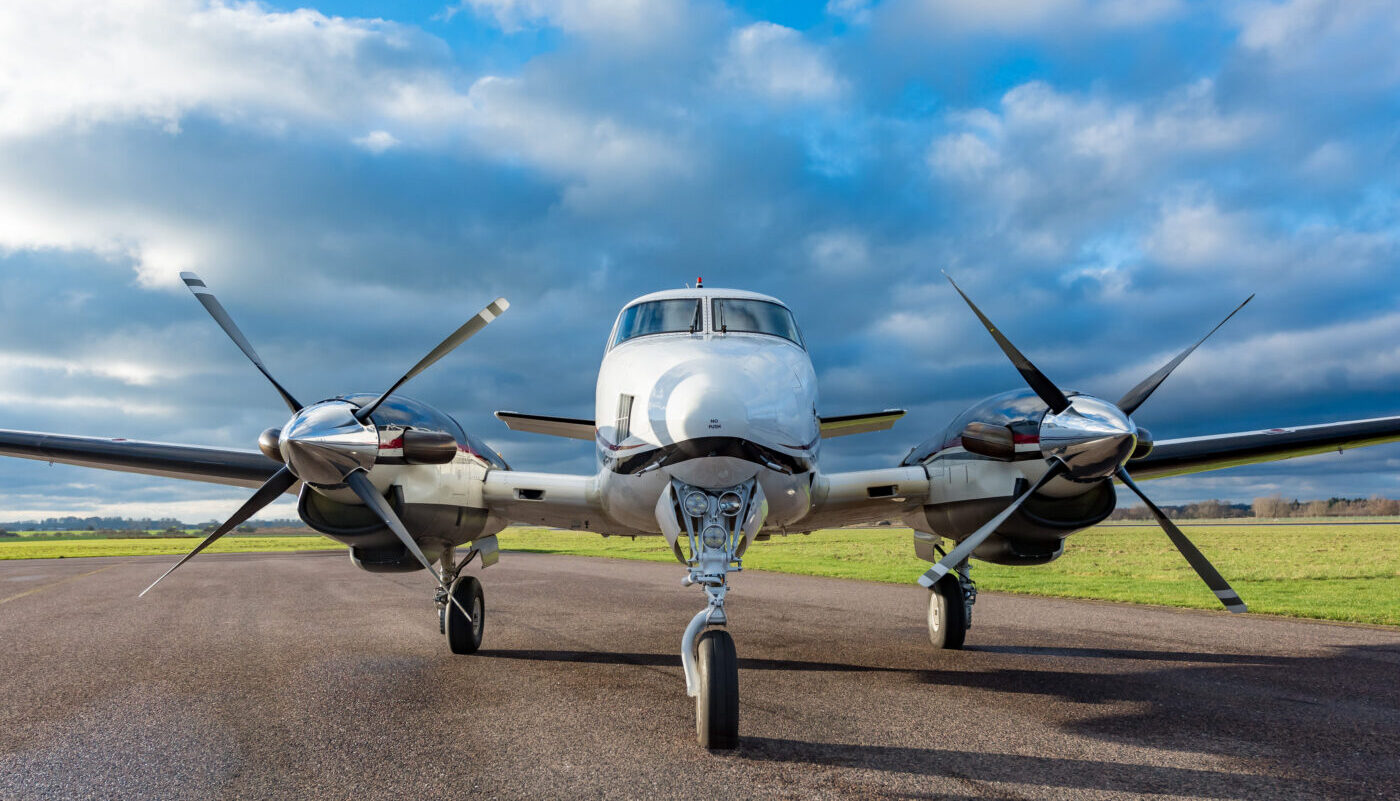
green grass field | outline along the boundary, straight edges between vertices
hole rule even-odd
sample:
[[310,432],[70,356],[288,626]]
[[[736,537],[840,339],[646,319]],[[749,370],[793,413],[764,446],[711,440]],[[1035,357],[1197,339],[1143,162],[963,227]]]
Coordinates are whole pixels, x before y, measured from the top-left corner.
[[[1400,625],[1400,524],[1351,527],[1344,525],[1190,527],[1186,532],[1256,612],[1356,622]],[[1083,531],[1070,537],[1063,557],[1045,566],[1012,568],[975,562],[973,574],[982,590],[1218,609],[1219,603],[1155,525],[1114,525]],[[929,566],[915,557],[908,529],[879,528],[831,530],[755,542],[744,559],[744,568],[899,583],[910,583]],[[610,538],[539,529],[512,529],[500,535],[503,549],[601,556],[674,562],[668,546],[659,538]]]
[[[1235,587],[1254,612],[1400,626],[1400,523],[1383,525],[1267,525],[1191,526],[1186,532]],[[1221,608],[1156,526],[1115,523],[1072,535],[1062,558],[1046,566],[1017,568],[974,563],[974,575],[982,590],[1134,602],[1209,609]],[[744,561],[749,569],[909,584],[929,566],[915,557],[908,529],[877,528],[832,530],[755,542]],[[660,537],[631,539],[531,528],[511,528],[499,536],[504,550],[611,557],[675,563],[667,545]],[[175,554],[187,552],[197,540],[187,538],[44,541],[0,540],[0,559]],[[340,548],[325,538],[299,536],[227,536],[210,549],[210,553]]]
[[[27,559],[114,556],[137,556],[187,553],[200,541],[198,537],[100,539],[88,537],[74,538],[55,538],[35,537],[0,540],[0,559]],[[338,549],[344,547],[321,536],[241,536],[231,535],[222,538],[203,553],[233,553]]]

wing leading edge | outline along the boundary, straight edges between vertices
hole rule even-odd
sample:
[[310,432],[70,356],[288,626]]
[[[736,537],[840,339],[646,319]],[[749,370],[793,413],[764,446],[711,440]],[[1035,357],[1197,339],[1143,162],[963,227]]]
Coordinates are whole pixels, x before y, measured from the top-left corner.
[[1311,455],[1400,441],[1400,416],[1360,420],[1157,441],[1149,455],[1127,463],[1127,470],[1134,479],[1160,478]]

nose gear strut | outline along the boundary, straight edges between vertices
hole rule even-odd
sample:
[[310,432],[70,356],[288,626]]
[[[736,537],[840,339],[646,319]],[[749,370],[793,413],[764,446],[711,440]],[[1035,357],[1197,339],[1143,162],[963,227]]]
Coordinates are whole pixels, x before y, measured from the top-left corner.
[[[728,572],[742,570],[742,556],[765,520],[769,508],[761,486],[753,479],[732,487],[716,489],[699,488],[673,478],[658,501],[655,517],[678,559],[689,567],[682,586],[700,585],[706,593],[707,606],[694,616],[682,635],[681,656],[689,696],[696,698],[697,739],[702,746],[712,749],[732,749],[738,743],[738,682],[737,659],[732,637],[722,629],[704,630],[710,626],[726,626],[728,619],[724,609]],[[681,547],[682,531],[688,548],[684,553]]]

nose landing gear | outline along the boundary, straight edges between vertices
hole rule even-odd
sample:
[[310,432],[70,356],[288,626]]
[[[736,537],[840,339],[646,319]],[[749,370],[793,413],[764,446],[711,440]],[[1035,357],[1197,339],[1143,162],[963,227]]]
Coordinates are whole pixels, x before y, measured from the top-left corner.
[[[737,655],[732,637],[723,629],[704,630],[710,626],[723,626],[728,623],[724,607],[728,572],[742,570],[742,555],[767,516],[768,507],[761,488],[754,479],[732,488],[715,490],[701,489],[673,479],[657,504],[656,516],[675,553],[689,568],[682,585],[700,584],[707,595],[707,606],[692,618],[683,635],[680,652],[689,696],[696,698],[696,727],[698,743],[711,750],[733,749],[738,743],[739,695]],[[683,524],[690,555],[683,554],[679,544]]]

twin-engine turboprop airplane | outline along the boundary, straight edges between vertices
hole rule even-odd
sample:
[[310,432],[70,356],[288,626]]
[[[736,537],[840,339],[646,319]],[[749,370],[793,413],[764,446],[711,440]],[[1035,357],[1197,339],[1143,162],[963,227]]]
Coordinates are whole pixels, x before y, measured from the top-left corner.
[[1061,389],[1034,366],[963,294],[968,304],[1030,387],[980,401],[894,467],[828,474],[818,469],[821,439],[890,428],[904,411],[821,417],[815,373],[794,316],[778,299],[749,292],[698,287],[646,295],[626,304],[613,327],[599,374],[593,420],[497,412],[511,429],[595,441],[600,468],[593,476],[516,471],[448,415],[396,394],[400,387],[502,314],[509,304],[497,298],[381,394],[349,394],[304,406],[279,384],[204,282],[189,272],[181,277],[212,316],[280,394],[293,416],[260,436],[257,452],[0,430],[0,454],[251,487],[255,495],[159,580],[284,493],[297,492],[299,515],[309,526],[348,546],[353,564],[371,572],[426,570],[436,584],[441,628],[453,653],[470,655],[481,645],[485,612],[481,583],[462,569],[478,555],[484,568],[498,561],[496,533],[512,522],[610,534],[664,536],[708,602],[683,631],[681,654],[688,694],[696,698],[698,740],[709,748],[733,748],[738,737],[738,665],[725,609],[727,578],[756,539],[835,526],[899,519],[914,530],[914,551],[933,565],[917,581],[929,589],[928,632],[934,647],[957,649],[963,644],[976,596],[969,558],[1010,565],[1038,565],[1058,558],[1069,535],[1105,519],[1115,507],[1115,479],[1142,498],[1170,539],[1229,611],[1244,612],[1245,604],[1205,557],[1141,490],[1135,481],[1400,440],[1400,416],[1155,442],[1131,417],[1200,341],[1113,402]]

